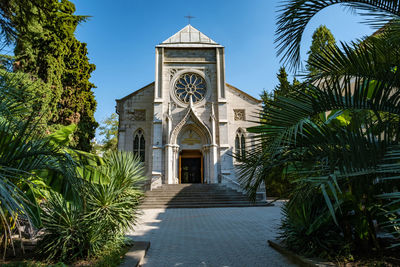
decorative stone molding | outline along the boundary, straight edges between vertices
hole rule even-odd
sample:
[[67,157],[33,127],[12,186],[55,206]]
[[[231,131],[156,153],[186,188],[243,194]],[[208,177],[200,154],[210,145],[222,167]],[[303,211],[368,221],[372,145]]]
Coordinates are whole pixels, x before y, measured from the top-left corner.
[[182,70],[180,69],[174,68],[170,68],[169,72],[170,76],[169,75],[170,81],[172,79],[179,70]]
[[146,121],[146,110],[142,109],[134,109],[134,111],[133,112],[129,111],[128,112],[130,120],[135,121]]
[[179,153],[179,151],[180,147],[178,145],[174,145],[173,148],[172,147],[174,153]]
[[182,119],[175,127],[171,134],[169,142],[171,144],[176,144],[178,135],[186,124],[186,126],[190,125],[194,128],[192,129],[197,129],[199,133],[207,139],[208,140],[204,140],[204,143],[208,143],[211,142],[212,136],[210,131],[206,125],[199,119],[192,108],[193,107],[188,107],[186,115],[182,118]]
[[204,71],[204,75],[205,73],[206,77],[210,78],[211,76],[210,77],[210,72],[209,68],[205,68]]
[[234,109],[234,120],[237,121],[244,121],[246,120],[245,115],[245,110],[243,109]]
[[181,144],[193,145],[197,144],[201,144],[201,142],[200,138],[197,134],[190,130],[188,132],[188,136],[186,136],[183,140],[182,138]]
[[210,145],[204,145],[202,149],[202,150],[204,153],[208,153],[210,150]]

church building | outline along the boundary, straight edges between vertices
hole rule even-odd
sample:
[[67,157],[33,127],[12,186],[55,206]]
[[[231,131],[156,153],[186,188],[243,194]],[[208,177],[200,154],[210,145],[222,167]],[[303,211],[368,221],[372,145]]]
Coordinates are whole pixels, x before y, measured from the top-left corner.
[[144,164],[151,190],[163,184],[198,183],[231,183],[236,181],[235,160],[231,155],[235,153],[243,153],[253,142],[252,135],[246,131],[246,128],[253,126],[261,107],[261,100],[255,98],[226,82],[225,73],[225,58],[224,47],[211,39],[189,24],[181,30],[155,47],[155,81],[132,93],[116,101],[116,110],[119,115],[118,150],[131,151],[139,155]]

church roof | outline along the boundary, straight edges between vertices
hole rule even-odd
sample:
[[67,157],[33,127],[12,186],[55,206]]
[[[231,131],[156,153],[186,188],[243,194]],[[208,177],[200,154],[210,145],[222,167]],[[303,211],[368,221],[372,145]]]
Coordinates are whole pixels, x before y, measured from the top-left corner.
[[220,45],[204,34],[192,26],[193,25],[188,24],[188,25],[170,37],[159,45],[158,47],[189,47],[215,47]]
[[116,99],[116,103],[121,102],[141,92],[150,87],[155,85],[155,82],[152,82],[143,87],[131,93],[120,99]]
[[[148,88],[155,85],[155,82],[153,82],[135,91],[124,97],[120,99],[116,99],[116,101],[117,103],[122,102],[131,97],[132,97]],[[230,84],[226,83],[226,86],[232,89],[245,96],[249,99],[256,102],[257,103],[262,103],[262,100],[256,98],[250,95],[234,86]]]
[[254,101],[260,104],[260,103],[264,102],[263,101],[252,96],[241,90],[234,86],[230,84],[226,83],[226,86],[236,91],[240,94],[244,95],[245,96],[249,99]]

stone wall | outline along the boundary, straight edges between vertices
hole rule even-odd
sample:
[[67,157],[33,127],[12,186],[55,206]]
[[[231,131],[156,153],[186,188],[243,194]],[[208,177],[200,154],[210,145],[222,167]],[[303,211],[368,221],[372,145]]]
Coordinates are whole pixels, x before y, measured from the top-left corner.
[[[231,85],[227,84],[226,89],[228,108],[228,135],[230,150],[231,153],[235,153],[235,141],[236,135],[239,130],[242,130],[245,136],[246,144],[247,148],[253,144],[254,144],[253,136],[254,135],[246,131],[247,128],[258,125],[252,121],[257,120],[259,113],[261,109],[261,103],[253,98],[247,95]],[[231,179],[236,179],[235,171],[233,169],[230,173]],[[235,161],[233,158],[233,162],[235,165]]]
[[195,49],[170,48],[163,50],[165,51],[164,60],[165,63],[174,62],[215,62],[215,49]]
[[[236,132],[241,128],[245,133],[247,143],[251,144],[252,135],[245,132],[246,128],[256,125],[248,120],[255,120],[254,116],[261,109],[259,101],[236,88],[225,83],[224,54],[222,47],[214,48],[172,48],[156,47],[156,81],[124,98],[117,101],[117,107],[120,117],[119,142],[118,146],[120,150],[132,151],[135,132],[139,129],[144,130],[146,143],[146,155],[145,164],[148,177],[159,177],[157,183],[165,182],[167,167],[171,169],[167,157],[171,157],[175,144],[170,143],[170,135],[188,112],[188,106],[174,100],[173,91],[175,80],[182,74],[186,72],[194,72],[206,78],[207,90],[206,99],[194,105],[195,116],[204,124],[211,136],[215,136],[215,145],[208,148],[208,168],[214,168],[212,177],[222,177],[226,176],[232,179],[236,179],[233,159],[229,156],[234,152]],[[214,134],[213,130],[212,109],[216,117]]]
[[117,110],[119,114],[120,125],[119,130],[119,134],[118,149],[125,151],[133,151],[133,140],[136,132],[140,129],[142,129],[144,133],[146,145],[145,156],[145,166],[146,174],[151,173],[152,152],[151,148],[152,142],[151,138],[152,128],[153,105],[154,93],[154,83],[149,85],[126,97],[117,102]]

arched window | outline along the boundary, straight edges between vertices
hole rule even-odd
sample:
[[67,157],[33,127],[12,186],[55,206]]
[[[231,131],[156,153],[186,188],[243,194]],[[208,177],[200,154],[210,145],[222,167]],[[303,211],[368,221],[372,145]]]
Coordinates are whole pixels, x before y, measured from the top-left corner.
[[235,152],[237,156],[242,157],[244,158],[245,156],[246,145],[245,140],[245,136],[243,132],[239,129],[236,134],[235,141]]
[[135,134],[134,138],[133,147],[133,152],[134,154],[139,156],[142,162],[146,161],[145,160],[145,141],[143,132],[140,128]]

